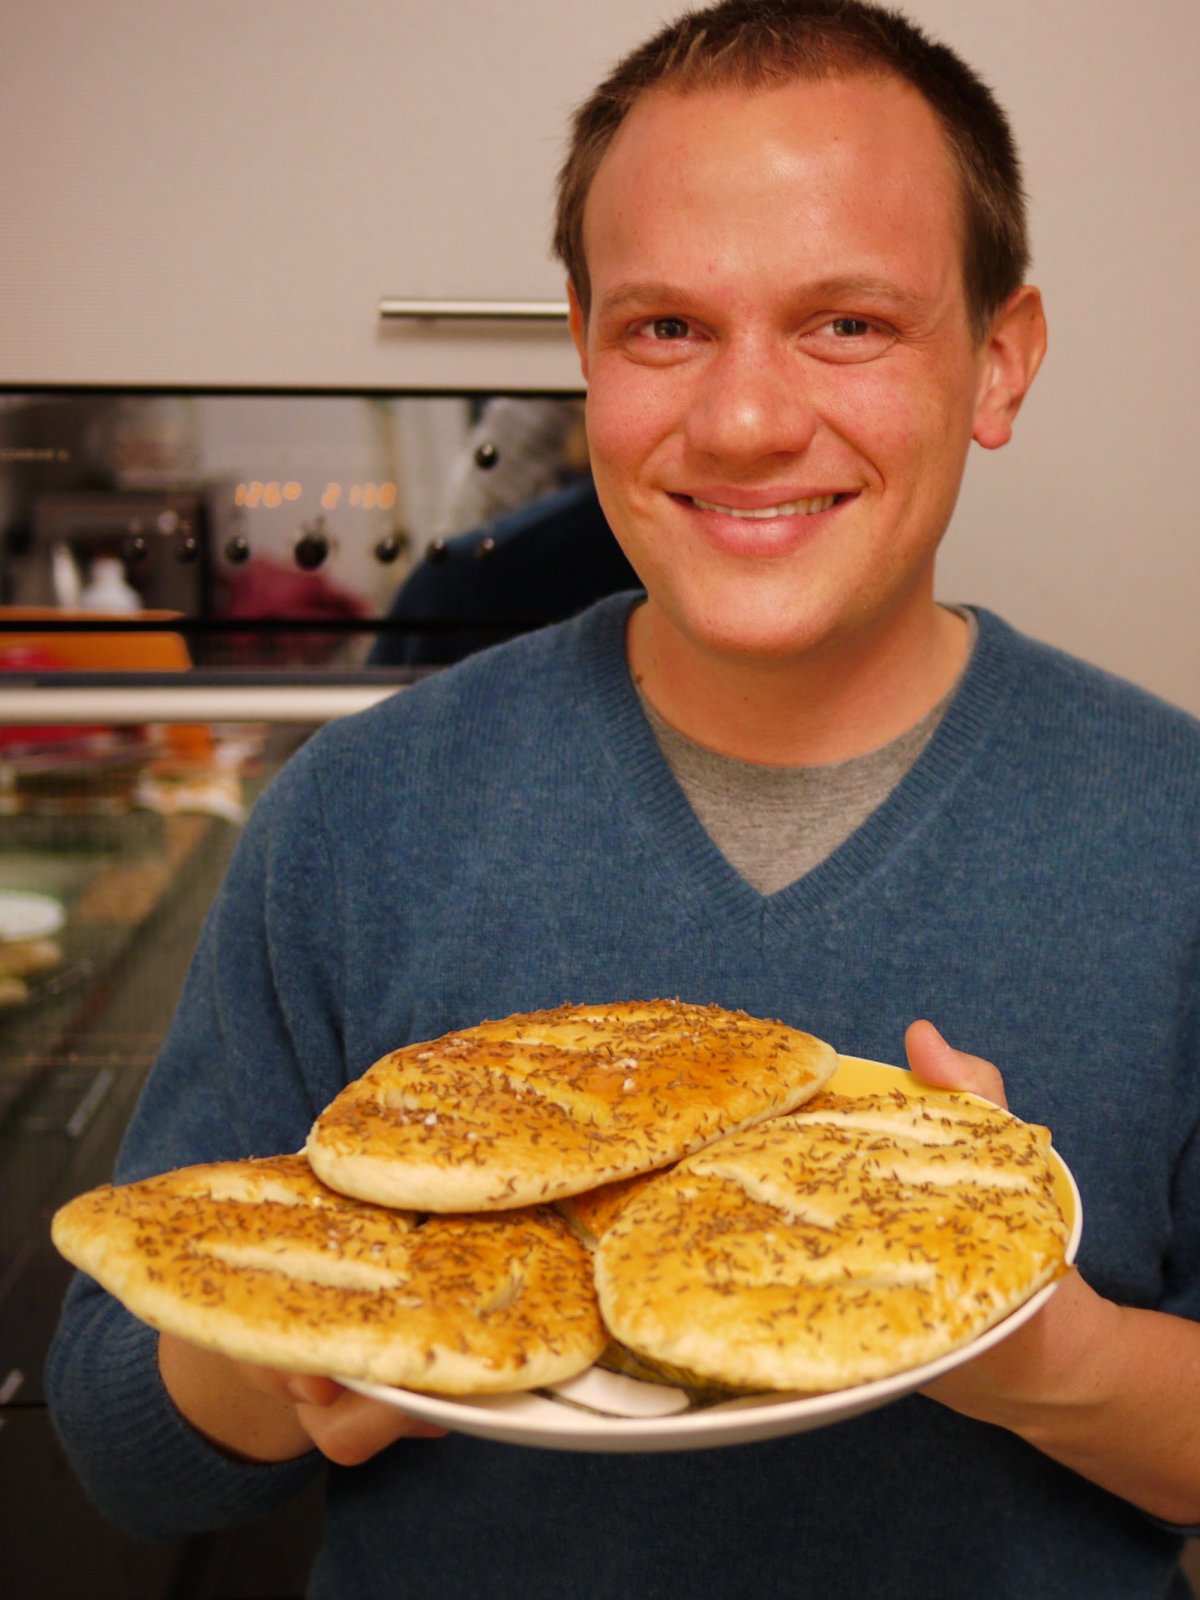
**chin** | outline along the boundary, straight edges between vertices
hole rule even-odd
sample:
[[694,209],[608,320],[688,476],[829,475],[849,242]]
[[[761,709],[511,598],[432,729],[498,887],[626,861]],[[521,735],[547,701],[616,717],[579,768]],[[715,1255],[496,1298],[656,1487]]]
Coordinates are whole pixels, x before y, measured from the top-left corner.
[[726,594],[711,605],[693,610],[691,627],[685,628],[698,645],[707,651],[729,657],[789,663],[813,650],[839,631],[844,620],[839,613],[816,608],[793,596],[766,595],[743,598]]
[[820,627],[805,627],[793,618],[781,625],[777,619],[771,626],[752,627],[723,625],[697,628],[691,636],[702,652],[734,662],[788,666],[809,655],[823,643],[829,635]]

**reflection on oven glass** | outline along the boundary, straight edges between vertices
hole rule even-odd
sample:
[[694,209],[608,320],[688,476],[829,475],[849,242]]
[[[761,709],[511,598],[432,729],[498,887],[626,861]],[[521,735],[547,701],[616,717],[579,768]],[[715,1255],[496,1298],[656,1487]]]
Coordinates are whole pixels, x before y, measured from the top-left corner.
[[10,624],[24,607],[35,622],[42,607],[120,615],[162,611],[185,619],[189,661],[196,666],[347,666],[446,661],[512,633],[571,614],[599,595],[636,582],[614,543],[591,487],[581,399],[577,396],[152,394],[52,392],[0,394],[0,600]]

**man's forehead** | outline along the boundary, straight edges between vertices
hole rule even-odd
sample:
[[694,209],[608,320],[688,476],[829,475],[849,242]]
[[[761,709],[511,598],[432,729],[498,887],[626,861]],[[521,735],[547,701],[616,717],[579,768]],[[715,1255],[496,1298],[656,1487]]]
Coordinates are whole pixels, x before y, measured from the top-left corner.
[[590,268],[615,240],[635,229],[649,234],[669,209],[675,225],[729,219],[754,231],[769,224],[780,203],[794,203],[798,208],[839,207],[852,189],[859,218],[891,212],[894,224],[910,235],[915,227],[926,230],[931,251],[943,242],[961,262],[963,209],[958,169],[939,119],[921,94],[895,75],[876,73],[797,79],[760,88],[735,86],[683,90],[657,86],[634,104],[597,169],[584,215],[584,238]]
[[894,72],[883,69],[798,75],[762,83],[745,83],[739,80],[688,85],[669,82],[650,86],[633,101],[600,162],[601,166],[634,132],[645,138],[648,128],[668,143],[677,141],[684,124],[693,125],[725,107],[737,107],[739,116],[753,118],[760,128],[772,120],[790,120],[808,111],[822,122],[831,116],[844,125],[851,117],[884,135],[895,130],[898,117],[911,126],[923,126],[931,142],[949,154],[939,115],[918,88]]
[[[761,197],[782,194],[779,180],[792,184],[796,202],[819,203],[824,190],[835,204],[842,178],[853,178],[863,190],[863,203],[878,207],[899,201],[916,216],[948,202],[957,238],[961,210],[959,172],[940,122],[924,97],[895,75],[861,75],[797,80],[766,88],[653,89],[634,104],[596,171],[585,212],[585,236],[592,234],[596,210],[604,210],[604,226],[625,225],[658,202],[692,201],[701,216],[707,211],[743,212],[749,226],[756,222]],[[862,184],[864,170],[872,181]]]

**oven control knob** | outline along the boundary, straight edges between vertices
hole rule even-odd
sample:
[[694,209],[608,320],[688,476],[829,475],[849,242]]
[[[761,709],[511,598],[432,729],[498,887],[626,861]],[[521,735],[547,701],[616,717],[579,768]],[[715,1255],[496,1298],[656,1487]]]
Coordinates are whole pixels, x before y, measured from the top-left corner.
[[225,547],[225,555],[228,562],[235,565],[243,564],[249,557],[250,549],[248,540],[244,536],[238,535],[229,539]]
[[407,536],[402,533],[393,533],[383,537],[374,545],[374,555],[381,564],[390,564],[396,561],[409,542]]
[[306,571],[312,571],[321,566],[329,554],[330,544],[325,531],[323,520],[319,519],[316,523],[305,527],[303,534],[294,547],[294,554],[297,565]]
[[175,543],[175,554],[178,561],[185,564],[195,563],[201,555],[201,547],[199,539],[190,530],[187,524],[180,524],[180,533]]
[[130,535],[125,541],[123,552],[126,562],[131,564],[145,561],[149,553],[149,546],[146,538],[140,533]]
[[481,470],[489,470],[496,466],[499,459],[499,453],[497,448],[492,442],[482,442],[474,452],[474,462]]
[[445,561],[450,554],[445,540],[441,538],[433,539],[426,547],[425,558],[429,561],[435,563]]
[[473,553],[478,560],[488,560],[494,556],[497,546],[495,538],[489,535],[482,538],[475,547]]

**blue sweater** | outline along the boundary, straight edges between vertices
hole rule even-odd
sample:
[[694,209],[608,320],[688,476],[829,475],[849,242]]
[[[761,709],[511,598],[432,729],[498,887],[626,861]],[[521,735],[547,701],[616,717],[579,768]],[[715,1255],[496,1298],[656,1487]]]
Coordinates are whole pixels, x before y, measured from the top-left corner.
[[[664,764],[632,689],[621,646],[629,597],[616,597],[574,621],[473,658],[366,713],[329,726],[292,759],[258,805],[202,937],[177,1017],[129,1131],[118,1170],[124,1180],[192,1161],[294,1150],[341,1086],[390,1048],[487,1017],[565,1002],[667,994],[785,1018],[851,1054],[899,1062],[906,1023],[927,1014],[956,1045],[998,1062],[1016,1113],[1048,1124],[1083,1193],[1081,1268],[1096,1289],[1123,1302],[1200,1317],[1200,1062],[1196,972],[1200,903],[1200,734],[1190,718],[1020,635],[986,612],[969,672],[932,742],[890,799],[820,868],[769,898],[750,888],[714,848]],[[399,1443],[365,1466],[331,1471],[327,1534],[311,1590],[321,1600],[438,1595],[439,1600],[771,1600],[771,1596],[1121,1600],[1174,1594],[1179,1536],[1005,1434],[915,1396],[855,1420],[779,1442],[659,1456],[578,1456],[450,1438]],[[110,1515],[143,1534],[175,1534],[243,1518],[288,1496],[316,1465],[246,1466],[209,1449],[175,1414],[155,1374],[154,1337],[85,1279],[75,1282],[47,1374],[57,1422],[80,1476]]]

